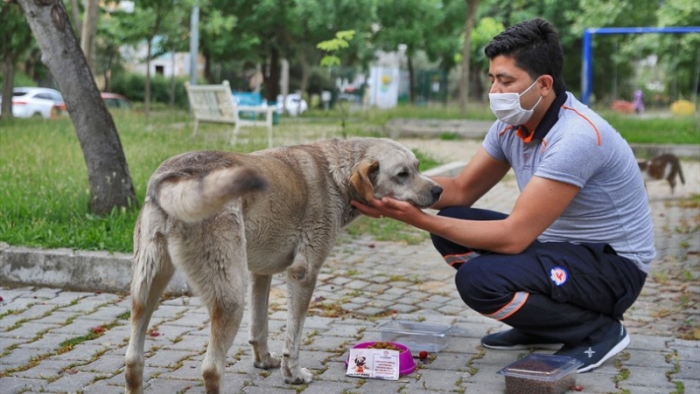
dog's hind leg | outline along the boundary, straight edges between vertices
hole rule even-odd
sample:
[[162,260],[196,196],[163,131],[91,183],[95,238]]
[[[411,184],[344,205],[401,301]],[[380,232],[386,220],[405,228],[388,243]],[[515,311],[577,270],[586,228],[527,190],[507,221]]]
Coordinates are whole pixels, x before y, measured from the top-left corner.
[[227,353],[233,342],[243,317],[245,294],[245,279],[236,284],[225,278],[215,279],[210,284],[214,297],[208,298],[207,303],[211,320],[210,336],[206,354],[201,367],[205,388],[207,394],[216,394],[220,392],[224,374]]
[[[197,230],[208,235],[204,238],[187,237],[177,242],[170,242],[171,252],[175,264],[183,269],[203,304],[207,306],[210,319],[210,335],[206,353],[201,368],[206,394],[216,394],[221,393],[227,353],[238,331],[244,313],[247,279],[247,271],[244,229],[240,215],[219,215],[208,227]],[[192,233],[186,231],[182,234]]]
[[269,352],[268,343],[268,307],[271,281],[272,277],[269,275],[261,275],[250,273],[251,289],[250,298],[251,322],[249,334],[249,342],[252,347],[254,366],[258,368],[265,369],[276,368],[280,366],[280,360]]
[[144,207],[137,223],[134,238],[134,254],[133,275],[131,287],[132,304],[131,317],[131,335],[125,359],[126,394],[143,394],[144,348],[147,329],[153,312],[158,304],[160,296],[174,273],[174,269],[166,249],[166,242],[163,235],[160,231],[163,220],[162,216],[152,208]]
[[293,264],[287,270],[288,305],[287,328],[283,351],[282,372],[285,382],[289,384],[298,384],[311,383],[313,375],[305,368],[300,367],[299,356],[303,328],[306,315],[315,286],[319,268],[325,260],[325,256],[313,256],[314,265],[304,253],[298,253]]

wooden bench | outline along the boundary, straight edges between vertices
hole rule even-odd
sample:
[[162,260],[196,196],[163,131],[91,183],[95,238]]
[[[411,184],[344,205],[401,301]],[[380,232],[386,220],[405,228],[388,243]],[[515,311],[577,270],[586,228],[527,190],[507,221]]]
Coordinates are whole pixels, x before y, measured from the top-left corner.
[[[228,80],[219,85],[190,85],[186,81],[185,85],[194,118],[193,138],[197,134],[199,122],[222,123],[235,124],[230,142],[235,146],[240,128],[245,126],[262,127],[268,127],[268,147],[272,147],[273,143],[272,126],[275,107],[249,106],[238,106],[234,100]],[[251,119],[239,116],[242,111],[251,114]],[[263,119],[259,119],[259,114],[265,115]]]

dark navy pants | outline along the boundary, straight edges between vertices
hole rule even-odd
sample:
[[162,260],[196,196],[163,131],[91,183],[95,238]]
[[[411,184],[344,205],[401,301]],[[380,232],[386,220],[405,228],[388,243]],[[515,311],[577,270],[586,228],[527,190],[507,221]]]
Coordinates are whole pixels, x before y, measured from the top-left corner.
[[[632,305],[640,293],[647,275],[637,268],[633,262],[617,255],[609,245],[585,243],[580,244],[553,242],[544,243],[536,241],[520,254],[508,255],[473,249],[459,245],[440,237],[432,235],[433,244],[449,264],[457,269],[455,280],[457,289],[464,302],[472,309],[484,315],[501,321],[521,331],[570,346],[576,346],[587,340],[598,342],[616,320],[621,320],[625,311]],[[463,207],[452,207],[441,210],[438,215],[471,220],[502,220],[508,216],[499,212]]]

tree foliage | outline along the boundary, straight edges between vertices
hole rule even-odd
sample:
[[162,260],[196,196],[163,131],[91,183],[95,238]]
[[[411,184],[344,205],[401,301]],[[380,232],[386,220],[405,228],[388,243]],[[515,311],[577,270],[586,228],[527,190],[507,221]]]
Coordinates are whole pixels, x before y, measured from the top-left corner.
[[[265,76],[264,89],[267,98],[274,101],[280,90],[280,60],[287,59],[290,65],[292,87],[307,91],[315,76],[327,75],[318,64],[324,53],[315,45],[341,31],[355,30],[356,34],[337,58],[344,66],[366,71],[377,50],[396,51],[405,44],[406,64],[413,82],[414,62],[427,57],[430,66],[447,72],[460,67],[465,34],[466,0],[145,0],[135,2],[135,11],[130,14],[116,11],[104,5],[98,27],[96,69],[108,79],[112,68],[120,62],[120,46],[152,44],[145,61],[170,50],[187,51],[189,40],[189,17],[194,3],[200,6],[199,47],[205,59],[205,78],[213,84],[228,78],[235,85],[242,83],[235,78],[258,67]],[[581,85],[582,32],[590,27],[678,26],[700,26],[700,2],[693,0],[480,0],[471,37],[470,63],[472,97],[484,97],[483,75],[488,67],[482,48],[501,30],[526,19],[541,17],[551,21],[558,29],[565,54],[564,77],[568,89],[578,93]],[[697,50],[700,40],[697,34],[681,35],[624,35],[594,36],[593,93],[600,101],[629,94],[636,84],[643,84],[650,79],[659,79],[669,93],[675,88],[678,96],[687,96],[691,93],[698,57]],[[0,31],[13,42],[21,38],[21,30],[12,27],[17,19],[9,17],[12,3],[4,3]],[[650,55],[658,56],[657,69],[663,71],[652,76],[639,72],[638,62]],[[76,12],[84,2],[66,0]],[[30,45],[15,46],[22,50]],[[12,63],[22,62],[21,56]]]

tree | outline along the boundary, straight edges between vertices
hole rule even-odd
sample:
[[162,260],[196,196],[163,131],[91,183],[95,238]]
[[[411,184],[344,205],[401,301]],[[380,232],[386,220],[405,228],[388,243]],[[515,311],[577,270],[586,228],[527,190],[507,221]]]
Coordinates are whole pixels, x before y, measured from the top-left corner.
[[138,205],[123,149],[112,117],[104,104],[68,19],[63,3],[56,0],[18,0],[42,52],[42,58],[57,81],[65,101],[86,161],[91,194],[89,211],[98,215],[108,214],[116,207],[137,207]]
[[297,0],[295,6],[292,10],[293,18],[302,22],[290,26],[290,32],[292,39],[291,61],[296,62],[301,73],[299,88],[302,92],[307,91],[309,79],[314,65],[318,64],[320,56],[315,43],[325,40],[333,36],[334,32],[349,31],[356,31],[361,39],[347,40],[348,47],[342,53],[336,53],[338,60],[347,67],[367,62],[368,58],[373,57],[374,53],[367,54],[367,43],[366,36],[370,32],[372,23],[376,22],[376,0],[368,0],[342,1],[338,2],[330,1]]
[[471,57],[470,62],[472,65],[471,77],[472,81],[471,85],[472,91],[477,97],[486,98],[484,93],[487,91],[486,86],[488,82],[486,75],[489,65],[489,60],[486,56],[484,50],[486,46],[490,43],[495,36],[505,30],[504,25],[498,22],[492,17],[479,18],[479,22],[472,32],[471,37]]
[[93,74],[96,74],[95,61],[95,39],[100,11],[99,0],[85,0],[85,9],[81,34],[81,47],[89,67]]
[[382,49],[386,51],[396,51],[400,44],[406,45],[406,54],[409,77],[410,102],[415,103],[415,91],[414,86],[415,80],[413,62],[413,57],[418,51],[426,49],[427,45],[426,36],[439,25],[442,5],[441,0],[380,0],[377,11],[380,27],[374,37],[374,42]]
[[[320,65],[323,67],[331,68],[335,66],[340,66],[341,62],[338,52],[349,47],[349,43],[355,34],[355,30],[351,30],[347,31],[341,31],[337,32],[334,38],[329,40],[323,41],[317,44],[317,48],[327,53],[325,54],[320,61]],[[342,103],[339,107],[341,111],[341,131],[344,139],[346,136],[346,120],[347,114]]]
[[173,42],[182,38],[186,24],[184,20],[190,9],[188,1],[180,0],[143,0],[136,3],[133,13],[117,12],[113,14],[115,18],[115,28],[122,32],[122,44],[141,45],[145,40],[146,46],[146,53],[143,60],[146,64],[146,80],[144,96],[144,113],[147,118],[150,114],[151,88],[151,60],[155,59],[168,51],[169,47],[162,43]]
[[[19,58],[31,48],[32,40],[32,35],[29,26],[23,16],[22,11],[18,5],[11,2],[0,2],[0,36],[5,37],[5,39],[0,40],[0,70],[3,76],[3,81],[1,95],[4,97],[11,98],[14,85],[14,81],[15,69]],[[2,105],[1,112],[6,119],[12,117],[12,99],[7,99],[2,101]]]
[[460,110],[463,115],[466,114],[468,95],[469,97],[469,84],[470,80],[469,76],[471,53],[471,34],[474,27],[474,22],[479,1],[480,0],[465,0],[467,4],[467,9],[464,28],[464,40],[462,52],[462,66],[460,84]]

